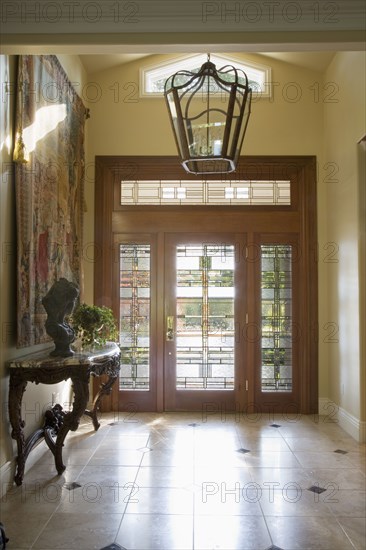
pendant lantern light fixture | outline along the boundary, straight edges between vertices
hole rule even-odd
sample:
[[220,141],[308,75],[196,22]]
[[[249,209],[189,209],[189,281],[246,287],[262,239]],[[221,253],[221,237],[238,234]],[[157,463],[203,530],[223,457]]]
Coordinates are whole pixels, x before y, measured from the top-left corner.
[[194,174],[212,174],[226,173],[235,171],[245,134],[250,114],[252,93],[247,76],[243,71],[230,65],[225,66],[218,70],[208,54],[208,59],[197,72],[181,70],[168,78],[165,83],[164,93],[179,155],[183,166],[187,172]]

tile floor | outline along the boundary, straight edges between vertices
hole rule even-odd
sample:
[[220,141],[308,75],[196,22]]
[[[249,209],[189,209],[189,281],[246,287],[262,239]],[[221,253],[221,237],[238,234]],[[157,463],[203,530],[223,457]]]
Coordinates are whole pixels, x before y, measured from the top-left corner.
[[204,418],[197,413],[134,414],[102,415],[100,431],[95,432],[86,417],[77,432],[68,435],[64,449],[64,458],[67,468],[63,476],[55,475],[53,456],[49,451],[27,472],[22,487],[12,487],[1,503],[1,515],[10,539],[9,550],[22,549],[52,550],[56,549],[161,550],[324,549],[331,550],[366,549],[365,516],[365,445],[359,445],[336,424],[323,417],[304,416],[296,419],[270,418],[264,415],[255,417],[211,416]]

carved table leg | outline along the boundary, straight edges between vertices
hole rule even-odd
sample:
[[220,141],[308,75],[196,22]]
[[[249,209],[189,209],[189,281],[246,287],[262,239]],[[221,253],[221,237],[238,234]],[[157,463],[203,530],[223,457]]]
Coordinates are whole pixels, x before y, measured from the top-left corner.
[[20,378],[16,379],[16,377],[10,376],[9,395],[9,401],[8,405],[9,409],[9,417],[12,428],[11,437],[17,441],[17,461],[16,472],[14,480],[17,485],[21,485],[23,481],[26,457],[25,452],[25,441],[23,429],[25,424],[21,417],[21,407],[23,395],[27,385],[27,381],[25,381]]
[[108,395],[111,393],[113,385],[117,379],[118,373],[114,374],[110,374],[107,382],[100,385],[100,389],[96,396],[95,396],[91,410],[85,410],[85,415],[91,417],[95,431],[99,430],[100,424],[97,417],[98,408],[100,401],[104,395]]
[[76,431],[79,425],[80,419],[86,408],[89,397],[89,375],[83,375],[78,378],[72,378],[74,397],[73,407],[71,411],[65,414],[63,419],[63,423],[58,432],[54,449],[55,463],[56,469],[59,475],[66,469],[62,459],[62,447],[67,434],[70,431]]

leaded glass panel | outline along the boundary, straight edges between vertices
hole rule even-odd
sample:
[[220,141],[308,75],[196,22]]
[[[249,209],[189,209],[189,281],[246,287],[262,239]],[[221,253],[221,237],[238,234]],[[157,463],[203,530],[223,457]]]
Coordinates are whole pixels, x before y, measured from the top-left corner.
[[131,206],[136,205],[208,205],[246,206],[255,205],[263,205],[274,206],[291,204],[291,182],[287,180],[264,181],[246,180],[239,181],[233,180],[218,181],[212,180],[149,180],[138,180],[132,181],[122,180],[121,185],[121,205]]
[[262,382],[261,386],[263,392],[288,392],[292,390],[292,263],[292,245],[262,245],[261,250],[261,304],[262,326],[261,351],[262,363]]
[[180,390],[222,390],[234,388],[234,245],[221,245],[202,244],[198,245],[182,245],[177,247],[176,264],[177,269],[176,290],[176,360],[177,370],[176,387]]
[[149,390],[150,368],[150,244],[120,244],[120,339],[121,355],[120,390]]

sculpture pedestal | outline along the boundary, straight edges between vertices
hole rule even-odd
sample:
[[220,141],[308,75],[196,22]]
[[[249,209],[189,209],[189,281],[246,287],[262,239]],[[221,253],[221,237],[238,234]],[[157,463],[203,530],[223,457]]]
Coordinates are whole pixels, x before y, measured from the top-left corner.
[[[62,449],[64,441],[68,432],[77,430],[82,415],[86,414],[92,418],[94,429],[98,429],[100,425],[97,418],[98,405],[102,397],[110,393],[113,385],[118,377],[120,368],[120,350],[116,343],[107,343],[103,348],[93,351],[85,351],[77,353],[70,357],[49,357],[48,351],[26,356],[9,363],[10,372],[9,395],[9,417],[12,429],[11,436],[17,443],[17,466],[14,480],[17,485],[22,485],[26,460],[30,451],[43,437],[54,456],[56,470],[60,475],[65,469],[62,458]],[[65,413],[60,405],[56,405],[46,413],[46,418],[44,426],[33,433],[25,440],[23,428],[25,423],[21,416],[22,399],[28,382],[47,384],[55,384],[70,379],[72,382],[74,399],[71,411]],[[89,398],[89,386],[90,376],[100,376],[108,375],[107,383],[102,383],[99,391],[94,400],[91,410],[86,409]]]

